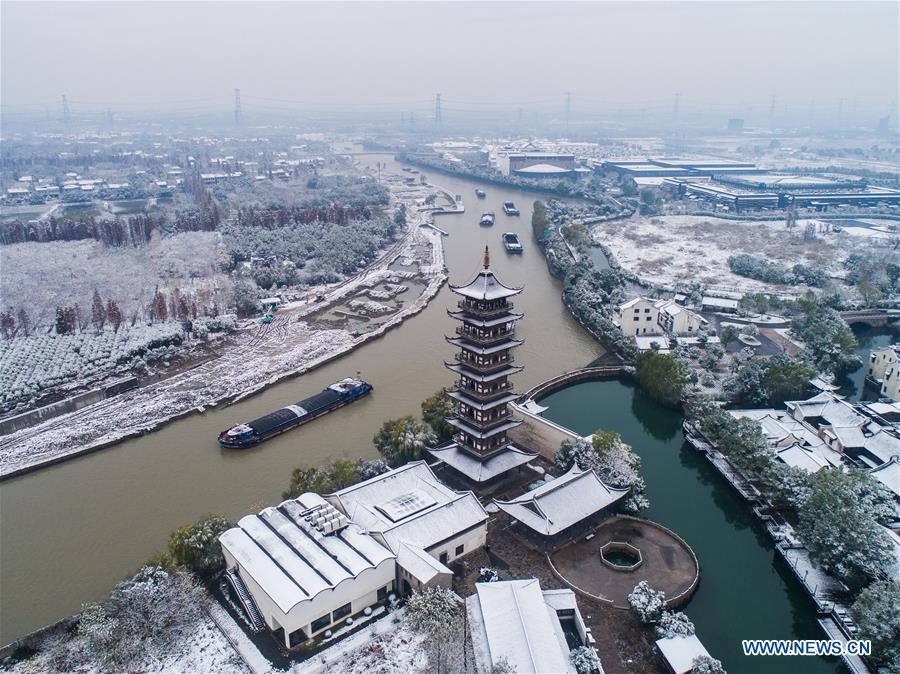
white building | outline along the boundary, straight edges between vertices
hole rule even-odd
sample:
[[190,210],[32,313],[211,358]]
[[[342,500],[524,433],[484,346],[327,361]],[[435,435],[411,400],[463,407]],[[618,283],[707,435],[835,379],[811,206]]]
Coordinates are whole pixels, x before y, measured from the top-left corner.
[[466,599],[466,609],[475,656],[475,663],[477,674],[489,674],[505,661],[516,674],[572,673],[576,672],[569,657],[570,648],[562,624],[570,620],[583,645],[592,645],[593,639],[584,623],[571,590],[542,590],[537,579],[476,583],[476,593]]
[[638,297],[617,306],[615,322],[626,336],[663,335],[696,335],[705,329],[708,323],[706,319],[673,300],[658,300],[642,297]]
[[661,639],[656,641],[656,645],[660,652],[671,674],[689,674],[693,669],[693,661],[700,656],[710,657],[708,652],[696,636],[680,636]]
[[289,649],[384,600],[397,588],[405,593],[436,584],[449,586],[453,573],[445,564],[485,544],[487,514],[471,492],[457,493],[441,484],[423,461],[412,463],[325,497],[309,493],[241,519],[236,526],[219,536],[230,581],[256,628],[268,627]]
[[880,386],[884,378],[886,370],[892,366],[896,366],[900,358],[900,345],[894,345],[879,349],[871,351],[866,374],[867,379]]

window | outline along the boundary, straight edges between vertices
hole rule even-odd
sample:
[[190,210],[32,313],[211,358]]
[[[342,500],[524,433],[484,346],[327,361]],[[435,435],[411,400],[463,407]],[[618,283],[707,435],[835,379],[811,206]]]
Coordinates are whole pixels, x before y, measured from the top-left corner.
[[333,621],[336,622],[342,618],[350,615],[351,611],[351,605],[352,604],[348,603],[336,609],[333,613]]
[[464,550],[464,545],[462,544],[458,546],[457,546],[455,550],[455,556],[459,556],[463,554]]
[[384,586],[386,587],[379,588],[377,592],[377,599],[380,603],[387,600],[388,588],[390,586]]
[[331,624],[331,613],[324,615],[312,622],[311,627],[311,631],[314,633],[322,630],[327,627]]
[[650,308],[645,308],[645,313],[650,313]]
[[294,647],[305,642],[308,639],[305,633],[302,629],[298,629],[291,633],[290,633],[289,637],[290,647]]
[[446,564],[448,561],[448,553],[446,552],[442,552],[441,554],[440,552],[439,560],[442,564]]
[[646,316],[646,321],[651,321],[652,319],[652,317],[650,316]]

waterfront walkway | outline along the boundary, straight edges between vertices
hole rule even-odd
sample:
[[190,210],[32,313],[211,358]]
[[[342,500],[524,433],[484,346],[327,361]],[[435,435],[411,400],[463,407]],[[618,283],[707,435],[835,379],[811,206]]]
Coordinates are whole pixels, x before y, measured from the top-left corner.
[[[848,588],[842,583],[815,566],[791,525],[782,518],[778,512],[726,457],[707,441],[686,421],[683,425],[685,438],[690,445],[705,455],[709,461],[720,473],[751,505],[752,511],[764,526],[775,544],[776,551],[785,561],[813,602],[819,615],[818,623],[829,638],[845,642],[856,638],[858,630],[852,618],[849,604],[851,597]],[[860,656],[844,655],[843,659],[848,668],[855,674],[862,674],[871,671]]]

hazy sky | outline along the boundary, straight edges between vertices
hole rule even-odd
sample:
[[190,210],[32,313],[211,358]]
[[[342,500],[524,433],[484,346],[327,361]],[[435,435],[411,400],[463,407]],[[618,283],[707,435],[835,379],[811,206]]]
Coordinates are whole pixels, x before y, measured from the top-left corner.
[[26,104],[58,106],[61,93],[76,105],[120,108],[143,105],[202,106],[229,99],[235,86],[241,88],[245,107],[289,105],[269,99],[331,103],[426,105],[439,90],[448,108],[481,103],[523,104],[560,99],[571,90],[574,104],[598,101],[637,105],[647,101],[671,101],[678,91],[683,105],[732,103],[765,106],[774,93],[780,101],[835,106],[839,98],[885,112],[898,95],[898,3],[835,2],[573,3],[416,3],[72,2],[3,2],[2,6],[2,101],[5,107]]

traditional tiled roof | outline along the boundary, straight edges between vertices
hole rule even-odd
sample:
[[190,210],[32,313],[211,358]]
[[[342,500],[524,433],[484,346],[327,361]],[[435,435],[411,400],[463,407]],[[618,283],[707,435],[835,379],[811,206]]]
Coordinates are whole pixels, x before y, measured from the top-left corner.
[[494,500],[498,507],[531,529],[544,536],[552,536],[579,522],[625,497],[630,490],[609,487],[591,470],[581,470],[574,465],[567,473],[535,489],[509,501]]
[[484,461],[480,461],[461,450],[455,443],[447,446],[429,449],[428,452],[434,457],[442,461],[457,471],[465,475],[471,480],[477,483],[485,482],[509,470],[525,464],[534,459],[536,455],[524,451],[512,446],[500,453]]

